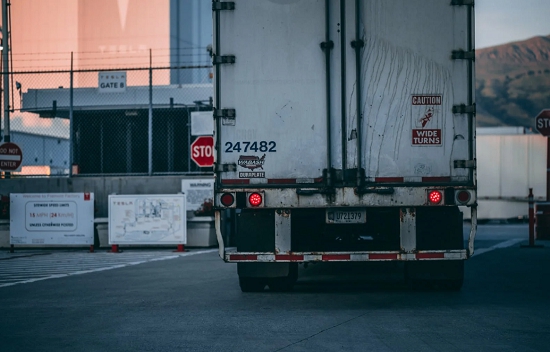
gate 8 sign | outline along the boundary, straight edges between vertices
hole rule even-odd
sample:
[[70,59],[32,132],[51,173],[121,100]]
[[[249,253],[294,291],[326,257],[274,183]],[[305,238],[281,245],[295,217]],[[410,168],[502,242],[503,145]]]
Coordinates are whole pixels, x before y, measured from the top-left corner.
[[199,136],[191,145],[191,159],[200,167],[212,167],[214,162],[214,158],[213,147],[214,141],[212,136]]

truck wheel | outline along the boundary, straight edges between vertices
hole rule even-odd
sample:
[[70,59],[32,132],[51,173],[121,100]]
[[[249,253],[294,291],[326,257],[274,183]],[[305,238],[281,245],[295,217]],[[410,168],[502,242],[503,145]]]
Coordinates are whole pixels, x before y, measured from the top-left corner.
[[298,263],[291,263],[289,268],[289,272],[287,276],[282,277],[268,278],[268,285],[271,291],[278,292],[288,292],[292,290],[297,280],[298,276]]
[[262,292],[264,289],[266,285],[266,281],[264,278],[250,277],[239,277],[239,284],[242,292]]

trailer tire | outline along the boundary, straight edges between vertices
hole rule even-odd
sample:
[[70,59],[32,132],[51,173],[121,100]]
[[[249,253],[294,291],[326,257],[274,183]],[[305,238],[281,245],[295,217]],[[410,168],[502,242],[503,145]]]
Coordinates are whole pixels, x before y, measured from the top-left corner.
[[262,292],[264,289],[266,285],[266,279],[264,278],[250,277],[239,277],[239,285],[241,289],[242,292]]

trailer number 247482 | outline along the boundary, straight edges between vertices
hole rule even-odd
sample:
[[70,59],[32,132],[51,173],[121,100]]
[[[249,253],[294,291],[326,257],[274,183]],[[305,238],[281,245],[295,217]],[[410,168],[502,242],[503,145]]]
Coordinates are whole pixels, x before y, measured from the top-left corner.
[[227,153],[238,152],[236,153],[245,152],[276,152],[276,141],[242,141],[240,142],[225,142],[225,152]]

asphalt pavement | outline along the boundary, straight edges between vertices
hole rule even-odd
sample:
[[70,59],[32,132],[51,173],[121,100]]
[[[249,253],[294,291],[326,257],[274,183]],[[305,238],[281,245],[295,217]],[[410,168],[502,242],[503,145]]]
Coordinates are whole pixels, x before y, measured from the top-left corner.
[[[183,255],[165,254],[149,257],[167,260],[153,260],[143,257],[128,262],[108,263],[103,267],[86,268],[88,262],[76,255],[97,258],[99,263],[111,257],[122,261],[120,254],[66,252],[65,256],[75,256],[69,264],[80,263],[81,273],[0,287],[0,351],[341,351],[548,351],[550,273],[550,241],[540,241],[544,248],[521,248],[527,241],[525,225],[481,225],[478,241],[478,254],[466,262],[465,284],[460,292],[408,289],[399,274],[399,265],[394,263],[382,268],[371,267],[369,271],[361,264],[343,269],[332,268],[326,271],[320,264],[300,269],[300,279],[292,293],[242,293],[239,289],[235,265],[224,263],[215,251]],[[0,260],[0,269],[9,264],[29,260],[28,265],[19,267],[18,271],[38,266],[40,261],[56,264],[55,253]],[[126,250],[122,255],[140,257],[144,250]]]

